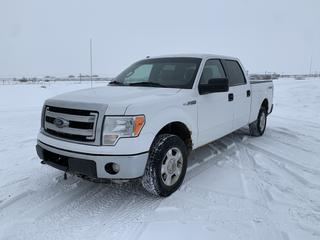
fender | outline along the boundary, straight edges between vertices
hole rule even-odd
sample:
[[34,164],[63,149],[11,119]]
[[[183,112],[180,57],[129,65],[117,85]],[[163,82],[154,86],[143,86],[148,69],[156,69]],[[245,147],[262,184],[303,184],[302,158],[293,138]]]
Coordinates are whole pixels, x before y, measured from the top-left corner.
[[158,112],[156,115],[152,116],[151,120],[154,124],[152,133],[156,135],[163,127],[173,122],[180,122],[184,124],[188,128],[191,133],[192,141],[195,142],[197,137],[197,123],[196,119],[193,119],[191,115],[184,111],[183,111],[181,107],[180,108],[176,107],[170,107]]
[[[175,122],[180,122],[184,124],[188,128],[191,133],[192,142],[195,144],[197,143],[198,130],[197,125],[197,104],[187,105],[182,103],[188,102],[186,99],[190,101],[190,97],[186,98],[182,97],[182,99],[175,98],[171,100],[169,105],[165,104],[169,102],[162,102],[162,104],[157,103],[156,107],[151,102],[147,108],[144,104],[143,108],[145,112],[146,120],[145,126],[142,130],[141,135],[151,135],[154,137],[146,144],[150,147],[152,143],[154,138],[159,132],[163,127],[170,123]],[[129,114],[128,115],[139,112],[140,107],[136,106],[130,106],[125,114]],[[146,113],[146,108],[148,110]],[[160,104],[161,106],[159,110]]]

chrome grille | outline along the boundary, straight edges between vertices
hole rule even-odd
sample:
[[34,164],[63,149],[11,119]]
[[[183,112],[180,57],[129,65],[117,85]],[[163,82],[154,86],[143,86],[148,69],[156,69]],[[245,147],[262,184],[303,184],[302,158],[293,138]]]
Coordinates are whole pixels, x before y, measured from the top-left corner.
[[54,107],[50,106],[45,106],[44,121],[43,127],[45,132],[60,138],[83,142],[91,142],[95,140],[96,127],[99,113],[95,111],[74,109]]

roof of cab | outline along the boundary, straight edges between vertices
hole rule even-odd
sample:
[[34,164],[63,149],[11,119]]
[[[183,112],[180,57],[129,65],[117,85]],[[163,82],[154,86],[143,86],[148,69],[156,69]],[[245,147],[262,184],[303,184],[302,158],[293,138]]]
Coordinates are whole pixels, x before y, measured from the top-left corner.
[[238,60],[238,58],[227,56],[211,54],[173,54],[171,55],[152,56],[148,56],[148,58],[153,59],[160,58],[183,57],[196,58],[207,59],[214,58],[223,59]]

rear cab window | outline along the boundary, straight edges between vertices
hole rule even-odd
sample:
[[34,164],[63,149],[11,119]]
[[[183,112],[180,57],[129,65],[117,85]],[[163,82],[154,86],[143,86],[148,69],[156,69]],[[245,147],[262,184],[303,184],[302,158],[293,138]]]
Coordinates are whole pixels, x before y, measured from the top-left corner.
[[239,63],[235,60],[222,60],[222,63],[227,75],[227,77],[229,81],[229,86],[231,87],[233,86],[244,85],[246,84],[246,80],[242,69]]

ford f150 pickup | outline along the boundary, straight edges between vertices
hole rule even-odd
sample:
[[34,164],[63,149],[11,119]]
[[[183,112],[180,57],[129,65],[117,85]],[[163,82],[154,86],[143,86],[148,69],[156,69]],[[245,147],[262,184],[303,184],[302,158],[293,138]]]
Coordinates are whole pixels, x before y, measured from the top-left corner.
[[139,178],[144,188],[151,193],[160,196],[168,196],[178,189],[182,183],[186,173],[188,156],[191,151],[247,125],[252,136],[262,136],[265,130],[268,115],[273,110],[273,81],[258,81],[250,82],[242,65],[237,58],[213,55],[171,55],[173,56],[149,57],[133,64],[105,86],[71,92],[46,100],[43,107],[41,125],[36,148],[38,155],[43,163],[72,174],[89,179],[132,179]]

